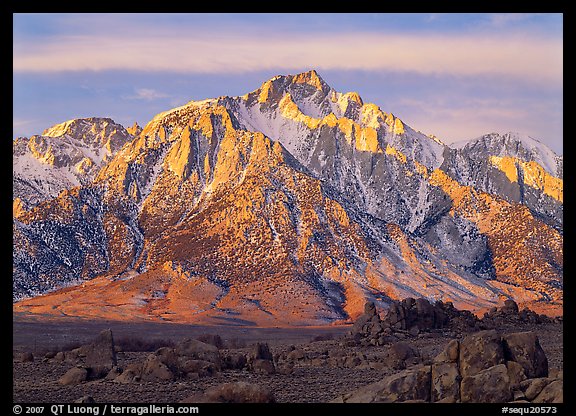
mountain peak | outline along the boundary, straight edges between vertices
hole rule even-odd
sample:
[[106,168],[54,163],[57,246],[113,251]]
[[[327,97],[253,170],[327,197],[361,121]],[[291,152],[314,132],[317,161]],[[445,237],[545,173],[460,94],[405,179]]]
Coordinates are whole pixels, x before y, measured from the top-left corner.
[[142,130],[142,128],[137,122],[133,122],[135,123],[130,127],[126,128],[126,131],[132,135],[135,136],[139,135]]
[[511,132],[501,133],[493,132],[477,138],[453,143],[450,147],[457,148],[468,148],[473,149],[477,154],[485,152],[501,157],[515,157],[526,162],[534,161],[541,165],[549,174],[557,177],[562,176],[561,172],[562,156],[558,155],[546,145],[538,140],[526,135],[515,132]]
[[314,69],[292,76],[291,82],[295,84],[307,84],[313,86],[319,90],[325,90],[326,88],[330,88]]
[[43,131],[42,135],[50,137],[58,137],[62,136],[66,134],[73,135],[77,129],[81,129],[87,126],[101,125],[112,124],[116,124],[111,118],[105,118],[91,117],[89,118],[82,118],[72,119],[55,125]]

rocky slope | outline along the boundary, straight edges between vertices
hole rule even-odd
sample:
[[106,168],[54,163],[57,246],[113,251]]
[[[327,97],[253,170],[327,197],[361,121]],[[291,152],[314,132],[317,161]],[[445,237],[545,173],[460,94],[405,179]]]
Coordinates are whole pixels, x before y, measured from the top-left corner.
[[481,311],[509,299],[557,314],[562,306],[562,160],[533,139],[512,135],[489,135],[462,146],[450,147],[405,125],[401,120],[352,93],[340,94],[327,85],[314,70],[303,74],[275,77],[247,95],[193,102],[157,115],[89,180],[31,208],[14,211],[14,298],[18,299],[82,281],[82,285],[14,304],[18,310],[116,318],[120,316],[161,318],[165,320],[273,324],[317,324],[358,317],[367,298],[381,305],[409,296],[449,300],[458,306]]

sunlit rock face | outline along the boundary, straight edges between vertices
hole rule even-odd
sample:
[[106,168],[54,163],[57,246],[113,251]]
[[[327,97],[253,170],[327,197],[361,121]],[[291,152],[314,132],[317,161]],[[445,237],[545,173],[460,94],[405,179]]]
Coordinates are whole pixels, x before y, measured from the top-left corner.
[[[149,317],[173,321],[275,325],[323,324],[358,317],[367,299],[385,307],[391,300],[412,296],[451,301],[458,307],[480,311],[502,303],[509,296],[521,304],[553,314],[562,310],[562,159],[535,141],[515,135],[489,135],[461,146],[447,147],[438,138],[420,133],[374,104],[365,103],[357,93],[340,93],[329,87],[314,70],[302,74],[277,76],[263,83],[260,88],[241,97],[225,97],[195,102],[158,114],[142,129],[111,128],[111,119],[89,128],[80,121],[68,122],[45,131],[42,139],[48,141],[55,136],[111,150],[99,160],[85,154],[72,165],[81,179],[36,205],[14,192],[14,298],[19,299],[51,292],[47,295],[15,303],[14,310],[108,317]],[[55,159],[45,146],[35,145],[40,162],[54,167]]]

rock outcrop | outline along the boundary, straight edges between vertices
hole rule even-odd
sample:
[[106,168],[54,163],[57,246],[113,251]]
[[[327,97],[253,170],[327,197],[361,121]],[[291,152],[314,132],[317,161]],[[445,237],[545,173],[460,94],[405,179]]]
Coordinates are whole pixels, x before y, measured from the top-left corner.
[[[454,339],[448,343],[443,351],[436,356],[430,365],[419,364],[405,369],[384,379],[337,398],[334,402],[399,402],[416,401],[454,403],[503,403],[521,400],[536,403],[559,403],[563,401],[563,381],[558,371],[555,378],[549,377],[546,356],[539,343],[537,335],[531,332],[513,333],[502,335],[494,330],[484,330],[467,336],[461,340]],[[409,351],[398,343],[398,351]]]

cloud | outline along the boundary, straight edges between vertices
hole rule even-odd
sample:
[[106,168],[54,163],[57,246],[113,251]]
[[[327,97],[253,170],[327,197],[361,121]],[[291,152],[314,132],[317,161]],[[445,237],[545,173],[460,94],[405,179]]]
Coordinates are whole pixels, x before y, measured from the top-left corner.
[[[401,98],[396,103],[398,108],[403,109],[397,115],[410,125],[428,134],[434,134],[446,143],[452,143],[458,141],[471,139],[492,132],[505,133],[512,131],[532,136],[544,142],[553,150],[561,155],[563,136],[562,114],[549,110],[554,104],[548,100],[538,101],[526,100],[521,97],[516,97],[508,99],[497,98],[491,99],[468,97],[455,101],[440,99],[429,99]],[[410,116],[402,118],[404,113]],[[534,118],[535,113],[540,116]]]
[[521,13],[496,13],[489,15],[489,25],[499,28],[504,27],[507,25],[514,24],[528,20],[541,14]]
[[163,98],[168,98],[169,95],[159,92],[153,89],[144,88],[140,88],[135,90],[135,94],[128,96],[121,97],[125,99],[136,100],[143,100],[150,101]]
[[13,130],[18,130],[24,128],[33,124],[37,122],[39,120],[35,119],[28,119],[14,118],[13,121]]
[[239,73],[280,68],[285,71],[315,68],[321,70],[385,70],[417,73],[465,76],[496,75],[533,82],[561,84],[563,73],[563,39],[521,33],[505,35],[475,34],[452,35],[424,33],[398,35],[375,32],[353,32],[333,34],[279,33],[271,31],[267,36],[235,32],[194,32],[189,29],[176,35],[169,33],[132,34],[123,32],[105,35],[53,36],[42,42],[21,40],[14,45],[13,68],[14,72],[39,72],[101,70],[166,71],[185,73]]

